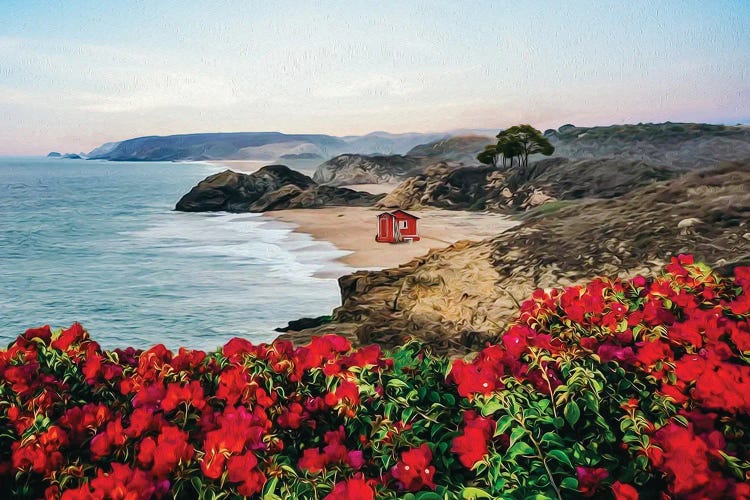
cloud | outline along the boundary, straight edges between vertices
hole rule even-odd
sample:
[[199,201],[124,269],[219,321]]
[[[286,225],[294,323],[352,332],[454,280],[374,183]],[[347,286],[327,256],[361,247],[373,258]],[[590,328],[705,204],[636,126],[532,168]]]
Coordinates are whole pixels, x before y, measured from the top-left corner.
[[127,50],[112,46],[84,44],[69,45],[64,42],[59,44],[44,43],[29,40],[0,37],[0,73],[8,76],[9,83],[4,86],[0,102],[48,107],[53,110],[70,109],[102,113],[134,112],[176,106],[201,108],[205,109],[251,103],[258,97],[250,93],[247,85],[236,78],[215,73],[180,70],[179,58],[167,52]]

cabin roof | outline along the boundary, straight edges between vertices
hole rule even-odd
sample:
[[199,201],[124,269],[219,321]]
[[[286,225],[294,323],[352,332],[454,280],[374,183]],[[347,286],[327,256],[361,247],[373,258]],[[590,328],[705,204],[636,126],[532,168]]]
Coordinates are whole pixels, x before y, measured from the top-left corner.
[[398,219],[400,218],[419,219],[419,217],[417,217],[404,211],[399,209],[393,212],[392,213],[393,216]]

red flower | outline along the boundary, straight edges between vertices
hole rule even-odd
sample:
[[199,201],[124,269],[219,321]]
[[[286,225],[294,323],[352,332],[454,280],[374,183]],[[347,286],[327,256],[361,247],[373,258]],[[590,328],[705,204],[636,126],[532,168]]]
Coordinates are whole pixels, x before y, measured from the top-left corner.
[[620,481],[615,481],[612,485],[612,491],[615,497],[615,500],[638,500],[639,496],[638,491],[632,486],[628,484],[621,483]]
[[316,448],[308,448],[303,451],[303,455],[298,462],[298,466],[311,472],[315,473],[319,472],[331,464],[342,464],[347,465],[355,469],[361,468],[364,464],[364,459],[362,451],[356,450],[349,450],[343,443],[345,439],[345,432],[343,426],[340,426],[338,430],[326,432],[324,439],[326,443],[322,453]]
[[650,367],[659,361],[670,361],[673,357],[673,353],[668,344],[667,344],[660,340],[653,341],[649,341],[639,342],[637,345],[639,348],[636,354],[636,360],[646,367]]
[[51,347],[65,352],[72,344],[79,342],[85,338],[85,334],[81,325],[76,322],[69,328],[61,332],[57,339],[51,343]]
[[459,359],[453,363],[449,377],[458,385],[457,389],[459,394],[463,397],[470,397],[477,393],[482,394],[491,394],[500,384],[498,378],[494,371],[481,369],[475,364],[469,364],[464,361]]
[[465,424],[464,433],[453,440],[451,451],[459,455],[460,462],[466,467],[470,469],[478,462],[482,460],[488,453],[487,443],[493,434],[495,427],[495,421],[491,419],[479,416],[473,410],[465,411],[463,416]]
[[685,382],[692,382],[698,379],[701,374],[706,370],[706,360],[700,356],[694,355],[684,356],[675,364],[675,372],[678,379]]
[[[670,423],[655,434],[656,442],[663,448],[663,463],[658,467],[667,473],[672,480],[669,488],[672,493],[679,496],[688,495],[697,498],[721,498],[726,497],[725,490],[728,486],[720,472],[712,470],[709,465],[709,448],[705,441],[695,435],[691,426],[685,428],[674,423]],[[717,440],[718,445],[724,440]]]
[[242,399],[246,391],[249,389],[248,384],[249,381],[247,373],[240,367],[232,367],[222,373],[219,378],[219,385],[216,393],[216,397],[225,400],[228,406],[233,406]]
[[304,469],[310,472],[315,473],[322,471],[325,467],[327,463],[327,458],[325,454],[320,453],[318,449],[314,448],[310,448],[303,450],[303,454],[297,464],[300,469]]
[[590,497],[594,495],[600,487],[602,481],[606,479],[609,475],[608,471],[603,468],[596,468],[582,467],[578,466],[576,470],[578,481],[578,490],[586,497]]
[[360,475],[338,483],[337,483],[331,493],[324,497],[324,500],[374,500],[375,496],[375,493],[372,488],[368,485],[366,480]]
[[159,478],[166,478],[175,468],[181,462],[188,462],[192,459],[194,452],[193,446],[188,443],[188,434],[173,426],[163,426],[157,440],[157,445],[153,453],[153,465],[151,469],[154,475]]
[[22,337],[26,340],[40,339],[45,344],[49,344],[52,335],[51,330],[49,325],[45,325],[38,328],[33,328],[26,330]]
[[483,432],[477,428],[466,428],[463,434],[455,438],[452,443],[451,452],[458,454],[460,462],[466,467],[470,469],[478,462],[482,460],[487,455],[488,451],[486,438]]
[[122,446],[125,442],[127,438],[122,426],[121,417],[117,417],[115,420],[111,421],[107,424],[105,432],[97,434],[92,440],[90,446],[92,454],[95,458],[100,458],[105,457],[110,454],[112,446]]
[[334,406],[342,401],[349,407],[360,404],[359,392],[359,388],[356,383],[351,382],[343,379],[335,391],[326,395],[325,402],[330,406]]
[[197,409],[203,408],[205,404],[203,389],[199,381],[193,380],[186,386],[176,383],[169,383],[166,394],[161,403],[162,409],[166,412],[172,411],[180,405],[186,402]]
[[230,457],[227,467],[228,479],[233,482],[239,483],[238,492],[242,495],[247,496],[251,496],[261,491],[266,480],[265,475],[256,469],[258,463],[254,454],[249,451],[241,455]]
[[118,463],[111,463],[112,472],[106,474],[102,469],[98,469],[97,477],[91,480],[90,484],[94,498],[117,498],[137,500],[141,499],[145,500],[151,498],[154,494],[156,490],[156,486],[153,481],[146,472],[138,469],[132,469],[126,465]]
[[434,479],[435,467],[430,465],[432,457],[431,451],[427,444],[423,444],[418,448],[411,449],[402,453],[401,459],[391,470],[392,475],[399,483],[402,490],[411,491],[418,491],[426,487],[434,490],[435,486]]

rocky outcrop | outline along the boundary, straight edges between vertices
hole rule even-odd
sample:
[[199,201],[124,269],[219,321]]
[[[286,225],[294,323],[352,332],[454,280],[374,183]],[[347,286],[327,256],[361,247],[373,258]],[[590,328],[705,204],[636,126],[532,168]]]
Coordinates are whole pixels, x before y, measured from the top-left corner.
[[51,158],[74,159],[83,159],[85,158],[83,153],[79,154],[73,153],[68,153],[62,154],[58,152],[52,152],[48,153],[47,158]]
[[372,206],[381,196],[347,189],[328,186],[320,186],[309,177],[282,165],[265,166],[253,174],[243,174],[229,170],[207,177],[180,199],[175,210],[193,212],[216,211],[239,212],[260,212],[293,208],[315,208],[340,205],[353,206]]
[[312,179],[317,183],[338,186],[356,184],[372,184],[398,182],[402,179],[417,172],[421,165],[418,159],[400,155],[371,156],[352,154],[344,154],[331,159],[317,167]]
[[470,135],[466,136],[459,136],[446,138],[417,146],[411,149],[406,155],[410,157],[422,159],[423,163],[427,164],[438,161],[450,161],[461,162],[469,164],[476,163],[476,156],[483,150],[485,146],[496,141],[493,137],[482,136],[478,135]]
[[644,185],[657,181],[669,179],[681,174],[680,170],[670,167],[657,166],[643,161],[614,158],[603,158],[584,160],[570,160],[562,158],[540,160],[526,168],[515,167],[504,169],[484,166],[478,167],[456,167],[442,163],[429,168],[423,173],[407,179],[377,204],[382,208],[423,209],[429,207],[449,209],[501,211],[510,209],[525,210],[556,200],[572,200],[584,198],[610,198],[622,195]]
[[459,242],[447,248],[433,251],[398,268],[374,272],[358,272],[339,279],[343,304],[333,312],[333,322],[314,328],[285,334],[285,338],[300,341],[319,333],[338,332],[364,343],[375,342],[388,346],[399,345],[407,335],[420,336],[440,351],[457,352],[473,349],[496,337],[518,312],[518,305],[536,289],[570,285],[601,275],[628,276],[657,271],[671,255],[691,252],[698,259],[729,273],[733,265],[750,265],[750,163],[726,165],[710,171],[693,172],[668,181],[657,182],[609,200],[584,200],[530,217],[523,223],[491,239],[479,242]]
[[476,155],[493,139],[482,136],[457,136],[438,140],[414,147],[405,155],[368,155],[346,154],[340,155],[322,164],[317,168],[313,178],[317,183],[339,186],[355,184],[374,184],[399,182],[404,179],[421,173],[434,164],[441,164],[445,167],[457,167],[462,165],[475,163]]

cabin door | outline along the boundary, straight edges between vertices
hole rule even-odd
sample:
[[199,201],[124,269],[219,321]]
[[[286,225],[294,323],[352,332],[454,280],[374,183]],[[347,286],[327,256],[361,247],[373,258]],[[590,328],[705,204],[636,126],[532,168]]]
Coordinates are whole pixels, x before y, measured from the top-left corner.
[[388,233],[387,228],[388,222],[386,217],[382,217],[380,218],[379,231],[379,237],[382,239],[387,237]]

